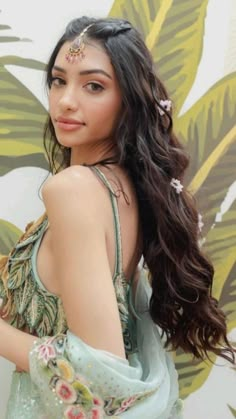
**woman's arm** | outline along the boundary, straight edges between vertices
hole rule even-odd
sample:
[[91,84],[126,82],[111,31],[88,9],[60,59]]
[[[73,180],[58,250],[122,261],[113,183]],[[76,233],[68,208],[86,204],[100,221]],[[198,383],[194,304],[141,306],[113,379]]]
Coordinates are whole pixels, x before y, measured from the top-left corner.
[[[4,330],[2,334],[2,332],[1,329],[3,321],[7,326],[10,318],[10,317],[5,315],[4,309],[3,311],[1,308],[2,304],[2,300],[0,297],[0,318],[1,322],[0,327],[0,336],[2,337],[4,334]],[[19,372],[23,372],[25,370],[23,369],[17,365],[15,365],[15,371]],[[3,355],[1,355],[1,344],[0,345],[0,356],[6,357]],[[11,327],[13,334],[16,329]],[[4,349],[3,347],[2,349]],[[12,362],[14,362],[13,360]],[[0,342],[1,343],[1,340]]]
[[0,355],[4,358],[17,365],[18,369],[22,369],[24,371],[29,371],[29,354],[33,344],[37,339],[36,337],[24,332],[18,330],[0,318]]
[[107,191],[89,168],[78,166],[71,166],[53,177],[43,186],[42,195],[50,224],[52,253],[54,263],[55,273],[58,283],[69,330],[79,337],[85,342],[95,348],[105,350],[125,359],[125,352],[121,325],[115,292],[107,254],[106,235],[107,228],[113,228],[113,219],[110,199]]
[[[115,293],[112,281],[107,255],[105,232],[105,226],[107,218],[106,207],[110,212],[110,202],[106,191],[88,168],[80,167],[75,169],[70,168],[55,176],[47,184],[43,191],[43,197],[49,220],[52,240],[52,245],[55,269],[69,330],[89,345],[97,349],[103,349],[125,359],[125,353],[121,326]],[[30,350],[36,338],[29,334],[18,330],[1,320],[0,327],[0,356],[4,357],[25,371],[29,370],[28,358]]]

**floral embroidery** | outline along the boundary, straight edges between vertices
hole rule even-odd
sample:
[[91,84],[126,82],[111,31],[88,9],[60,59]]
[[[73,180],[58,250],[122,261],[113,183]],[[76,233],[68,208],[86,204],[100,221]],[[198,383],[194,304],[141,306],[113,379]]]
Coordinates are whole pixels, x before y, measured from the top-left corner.
[[50,359],[54,359],[56,356],[56,352],[52,344],[51,343],[53,339],[51,338],[41,344],[37,347],[38,357],[39,361],[41,361],[46,367]]
[[103,414],[101,410],[102,409],[97,408],[93,408],[91,412],[91,419],[103,419]]
[[72,383],[73,382],[75,378],[75,374],[74,370],[69,362],[64,358],[60,358],[58,357],[56,362],[55,369],[57,374],[70,383]]
[[116,412],[116,414],[119,414],[125,412],[128,408],[132,406],[137,399],[137,396],[132,396],[122,401],[121,406]]
[[69,419],[86,419],[86,415],[84,411],[83,410],[80,405],[73,405],[75,406],[70,406],[66,409],[64,414],[64,418]]
[[102,407],[104,406],[104,404],[103,400],[99,399],[101,398],[95,397],[94,396],[93,401],[94,405]]
[[77,402],[81,403],[87,409],[92,407],[93,405],[93,395],[90,391],[89,388],[80,382],[78,381],[74,381],[72,384],[77,393]]
[[66,356],[65,344],[66,340],[66,335],[58,335],[58,336],[42,339],[41,342],[35,341],[35,351],[40,364],[43,368],[49,380],[49,387],[51,390],[64,406],[64,419],[81,419],[85,418],[92,419],[103,419],[105,415],[118,417],[117,415],[126,411],[139,401],[144,399],[152,394],[156,390],[137,394],[125,398],[121,397],[107,397],[103,400],[94,392],[91,385],[89,386],[87,379],[76,372]]
[[72,404],[76,402],[77,398],[77,393],[73,386],[65,381],[60,379],[58,379],[55,386],[55,392],[58,397],[65,403],[68,404]]

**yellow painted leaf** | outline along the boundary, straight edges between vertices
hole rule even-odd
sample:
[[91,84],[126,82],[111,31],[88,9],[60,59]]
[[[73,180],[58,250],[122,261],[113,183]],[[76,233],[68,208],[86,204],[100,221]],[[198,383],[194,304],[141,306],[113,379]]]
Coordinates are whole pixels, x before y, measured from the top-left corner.
[[235,303],[236,293],[236,202],[235,200],[226,213],[222,215],[221,220],[215,223],[214,227],[208,232],[204,246],[204,250],[210,258],[214,266],[215,272],[213,284],[213,294],[219,301],[221,307],[227,316],[227,323],[229,331],[235,327],[236,327],[236,307]]
[[28,154],[37,153],[42,152],[42,148],[38,145],[24,143],[23,141],[7,139],[7,140],[3,141],[3,143],[0,143],[0,152],[1,156],[20,156]]
[[24,67],[42,71],[45,71],[45,67],[46,67],[45,63],[42,62],[37,60],[9,55],[10,56],[6,56],[0,57],[0,64],[4,65],[12,65]]
[[[43,131],[46,118],[46,111],[34,95],[2,65],[0,64],[0,156],[0,174],[3,175],[14,168],[26,165],[22,159],[24,155],[28,165],[34,166],[34,154],[35,156],[35,165],[47,168],[47,162],[43,146]],[[27,65],[27,60],[23,60],[15,58],[15,64],[19,63]],[[4,63],[4,57],[1,57],[1,63]],[[30,156],[30,162],[27,156]]]
[[[115,0],[109,13],[109,16],[117,18],[121,18],[129,20],[142,34],[145,39],[151,32],[155,23],[158,13],[162,4],[163,4],[163,0],[151,0],[147,1],[141,0]],[[166,2],[169,3],[169,0]]]
[[145,0],[115,0],[109,15],[115,17],[121,17],[129,20],[142,33],[153,56],[157,72],[167,87],[170,95],[175,103],[176,114],[178,114],[193,84],[202,53],[203,40],[206,10],[208,4],[208,0],[196,0],[193,2],[184,2],[182,3],[178,0]]
[[236,418],[236,409],[235,409],[228,405],[228,406],[230,410],[233,415],[234,418]]
[[[48,164],[43,145],[43,133],[47,112],[39,101],[26,86],[21,83],[15,76],[13,76],[6,66],[9,65],[19,66],[38,71],[45,71],[45,63],[32,59],[18,57],[9,55],[0,57],[0,176],[4,175],[9,171],[18,167],[27,166],[35,166],[48,169]],[[6,37],[4,35],[0,38],[0,42],[21,42],[24,40],[10,35]],[[0,30],[4,34],[5,29],[9,29],[9,25],[1,25]]]
[[[204,383],[207,379],[211,371],[213,364],[208,361],[204,362],[200,360],[193,360],[191,355],[183,353],[181,350],[177,350],[174,356],[175,365],[178,372],[180,392],[180,397],[184,399],[190,394],[195,391],[199,389]],[[216,355],[211,355],[212,363],[216,359]]]
[[[175,120],[175,131],[177,135],[187,148],[190,156],[194,156],[189,172],[188,177],[189,181],[195,176],[205,162],[209,161],[209,164],[214,165],[216,160],[211,159],[212,154],[221,143],[222,141],[235,126],[236,116],[236,104],[235,100],[236,92],[236,73],[232,73],[220,80],[205,93],[185,114]],[[200,188],[203,182],[198,182],[194,189]],[[226,150],[223,147],[222,153]]]

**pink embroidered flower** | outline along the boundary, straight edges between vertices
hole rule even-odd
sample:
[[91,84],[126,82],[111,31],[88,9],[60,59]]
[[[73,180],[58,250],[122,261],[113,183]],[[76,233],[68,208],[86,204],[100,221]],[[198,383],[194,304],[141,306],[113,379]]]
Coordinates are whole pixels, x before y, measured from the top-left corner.
[[38,359],[42,361],[46,366],[51,358],[52,359],[56,357],[56,352],[52,344],[51,345],[52,339],[48,339],[47,341],[41,344],[36,348],[36,352],[38,352]]
[[59,379],[56,384],[55,389],[57,396],[65,403],[71,404],[75,402],[77,398],[77,393],[75,389],[70,384],[65,381],[61,379]]
[[95,407],[95,408],[92,409],[91,414],[91,419],[103,419],[103,414],[100,408]]
[[93,399],[93,402],[95,406],[98,406],[103,407],[104,405],[104,404],[103,400],[98,397],[95,396]]
[[128,408],[132,406],[137,399],[137,396],[132,396],[124,400],[123,401],[120,408],[116,410],[115,414],[119,414],[125,412]]
[[86,419],[86,416],[84,411],[81,407],[80,405],[73,405],[75,406],[70,406],[65,410],[64,414],[64,418],[69,419]]
[[125,399],[122,403],[122,407],[126,407],[126,408],[131,406],[137,399],[137,396],[132,396],[127,399]]

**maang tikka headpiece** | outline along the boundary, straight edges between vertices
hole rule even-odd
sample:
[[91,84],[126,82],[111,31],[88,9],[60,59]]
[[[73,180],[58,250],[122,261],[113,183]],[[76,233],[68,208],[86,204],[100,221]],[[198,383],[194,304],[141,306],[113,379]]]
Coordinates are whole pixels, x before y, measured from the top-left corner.
[[66,59],[69,63],[73,63],[77,61],[79,57],[80,59],[84,58],[84,53],[83,53],[85,46],[84,40],[84,36],[87,31],[92,25],[93,24],[90,24],[75,38],[70,47],[66,55]]

